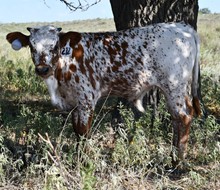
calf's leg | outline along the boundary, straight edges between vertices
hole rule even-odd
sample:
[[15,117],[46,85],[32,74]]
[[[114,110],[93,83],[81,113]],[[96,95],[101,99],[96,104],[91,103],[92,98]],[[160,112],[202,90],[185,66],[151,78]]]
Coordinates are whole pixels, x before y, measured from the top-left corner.
[[85,113],[79,112],[77,109],[76,111],[72,113],[72,123],[74,131],[78,137],[81,136],[89,137],[90,135],[91,125],[92,123],[93,113],[91,110],[89,113]]
[[[190,130],[191,120],[192,122],[193,114],[194,110],[190,99],[188,96],[185,96],[182,101],[179,99],[173,99],[172,107],[170,104],[172,118],[173,130],[173,145],[175,149],[177,149],[178,153],[178,157],[176,160],[173,156],[173,163],[176,164],[177,164],[179,160],[184,160],[187,154],[187,148]],[[174,105],[175,103],[175,107]]]

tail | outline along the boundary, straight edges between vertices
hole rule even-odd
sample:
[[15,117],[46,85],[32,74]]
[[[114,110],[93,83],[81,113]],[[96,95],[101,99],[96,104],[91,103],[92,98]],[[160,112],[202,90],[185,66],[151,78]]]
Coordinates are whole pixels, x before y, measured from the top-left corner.
[[198,35],[194,30],[194,37],[196,46],[196,50],[195,61],[193,69],[192,86],[193,105],[194,109],[195,112],[197,116],[200,116],[201,114],[200,100],[198,95],[198,91],[200,95],[200,85],[199,87],[200,73],[199,59],[200,49],[200,43]]

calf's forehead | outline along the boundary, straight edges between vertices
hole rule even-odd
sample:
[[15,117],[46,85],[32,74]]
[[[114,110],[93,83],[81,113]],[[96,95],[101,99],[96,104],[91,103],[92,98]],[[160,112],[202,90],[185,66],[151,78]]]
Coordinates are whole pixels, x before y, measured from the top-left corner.
[[56,28],[52,26],[43,26],[41,27],[35,27],[30,29],[30,34],[31,32],[30,38],[30,42],[32,45],[32,46],[37,48],[37,46],[43,46],[48,48],[50,46],[54,46],[57,42],[59,37],[58,36],[58,32]]

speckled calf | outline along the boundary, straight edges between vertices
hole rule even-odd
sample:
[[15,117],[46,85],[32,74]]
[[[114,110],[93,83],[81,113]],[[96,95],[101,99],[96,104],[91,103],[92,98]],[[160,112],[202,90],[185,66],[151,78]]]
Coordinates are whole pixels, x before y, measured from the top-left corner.
[[61,28],[56,28],[52,26],[45,26],[32,28],[28,28],[30,35],[28,36],[18,32],[12,32],[7,35],[7,40],[12,44],[16,39],[16,44],[21,43],[22,47],[29,46],[34,64],[36,68],[36,73],[43,78],[47,85],[51,98],[53,104],[62,109],[69,110],[76,108],[73,112],[73,126],[76,133],[81,135],[87,134],[91,126],[93,111],[98,100],[102,97],[110,95],[125,97],[134,104],[143,113],[142,99],[149,89],[155,86],[161,89],[165,96],[167,101],[167,105],[172,116],[174,131],[174,144],[179,150],[179,157],[184,158],[186,150],[189,133],[189,129],[194,111],[199,115],[200,111],[199,100],[197,94],[199,66],[198,62],[199,52],[199,41],[196,32],[189,26],[183,23],[162,23],[140,28],[133,28],[128,30],[116,32],[96,33],[61,32]]

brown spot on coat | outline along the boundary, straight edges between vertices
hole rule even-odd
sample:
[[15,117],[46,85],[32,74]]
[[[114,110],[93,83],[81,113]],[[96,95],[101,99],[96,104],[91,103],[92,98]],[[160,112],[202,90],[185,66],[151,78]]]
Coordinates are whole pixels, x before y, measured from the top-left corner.
[[111,73],[111,71],[110,67],[107,67],[107,73]]
[[179,156],[180,158],[184,158],[184,154],[186,154],[187,147],[187,143],[189,138],[190,126],[193,116],[194,110],[191,102],[189,98],[189,97],[186,96],[185,99],[186,106],[188,110],[188,115],[182,114],[180,114],[180,118],[182,123],[183,124],[178,126],[178,140],[177,144],[179,149]]
[[76,68],[77,69],[75,65],[74,64],[70,64],[69,68],[72,72],[76,72]]
[[86,70],[84,64],[85,63],[79,63],[79,67],[82,74],[86,74]]
[[103,41],[104,46],[108,46],[110,44],[110,40],[105,38]]
[[55,71],[55,77],[58,81],[58,83],[62,80],[63,76],[62,69],[60,64],[59,63]]
[[92,67],[91,66],[92,63],[94,58],[90,58],[85,60],[85,64],[88,69],[89,73],[94,73],[94,71]]
[[77,75],[76,74],[75,79],[76,83],[79,83],[79,76]]
[[71,80],[71,72],[69,71],[64,73],[64,78],[65,82],[67,82]]
[[73,48],[72,57],[75,58],[78,63],[83,63],[84,50],[81,44],[78,44],[78,47]]
[[107,48],[108,53],[110,56],[110,62],[113,63],[114,61],[115,55],[117,55],[117,50],[112,48],[111,46],[108,46],[108,50]]
[[115,65],[112,67],[112,71],[114,72],[117,72],[119,68]]
[[88,40],[87,39],[86,44],[87,48],[90,48],[90,43],[92,43]]
[[61,33],[59,34],[60,40],[60,47],[61,49],[66,45],[69,40],[70,40],[70,46],[73,48],[80,42],[81,38],[81,34],[77,32],[68,32],[66,33]]
[[122,49],[127,49],[128,47],[128,42],[124,41],[124,43],[123,41],[121,45]]
[[84,94],[85,100],[88,100],[88,98],[86,94]]
[[123,41],[121,45],[122,49],[122,63],[125,64],[126,64],[126,56],[128,52],[127,50],[128,46],[128,44],[125,40],[124,43]]
[[189,117],[193,118],[194,110],[194,109],[191,102],[190,98],[187,96],[185,98],[187,108],[188,108]]
[[95,96],[93,92],[92,93],[92,99],[95,99]]
[[112,42],[113,38],[110,34],[109,36],[109,33],[106,33],[104,36],[103,42],[104,46],[109,46],[110,42]]
[[91,65],[93,61],[94,57],[90,57],[90,58],[85,60],[85,64],[88,70],[89,74],[90,81],[92,85],[92,86],[95,90],[96,86],[96,82],[93,76],[94,71]]
[[119,67],[121,66],[121,62],[119,61],[114,61],[114,64]]
[[124,71],[125,74],[133,73],[135,71],[131,68],[129,68],[129,69]]
[[142,64],[143,65],[142,59],[139,57],[137,58],[137,62]]
[[118,89],[120,92],[122,89],[122,87],[126,89],[127,89],[128,86],[129,88],[129,83],[126,78],[120,77],[122,78],[119,78],[111,82],[111,85],[110,85],[112,89]]
[[91,82],[93,88],[95,89],[96,87],[96,82],[94,78],[92,73],[89,73],[90,82]]

